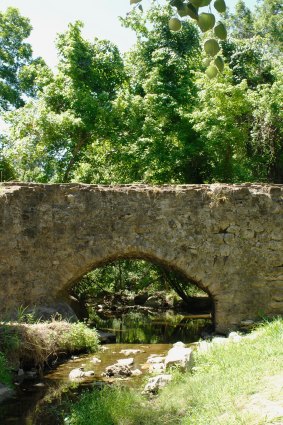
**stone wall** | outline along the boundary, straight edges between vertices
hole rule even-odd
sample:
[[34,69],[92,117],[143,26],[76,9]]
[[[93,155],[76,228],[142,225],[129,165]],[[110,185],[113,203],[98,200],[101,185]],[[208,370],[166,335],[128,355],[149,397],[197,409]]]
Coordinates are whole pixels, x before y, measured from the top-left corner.
[[7,317],[20,306],[47,305],[64,301],[69,290],[85,274],[94,268],[119,258],[138,258],[150,260],[178,270],[210,295],[214,301],[216,329],[221,332],[237,327],[243,320],[256,318],[260,315],[275,315],[283,313],[283,186],[250,184],[240,185],[189,185],[152,187],[143,185],[105,186],[72,184],[56,185],[5,183],[0,186],[0,317]]

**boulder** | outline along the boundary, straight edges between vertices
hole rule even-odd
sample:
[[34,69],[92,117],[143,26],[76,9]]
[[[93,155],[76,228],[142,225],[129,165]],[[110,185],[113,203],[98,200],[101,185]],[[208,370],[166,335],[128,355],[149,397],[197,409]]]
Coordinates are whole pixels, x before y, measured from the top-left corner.
[[70,306],[80,321],[84,321],[84,320],[89,318],[88,310],[84,302],[83,302],[79,300],[75,297],[71,295],[70,295],[66,301]]
[[72,370],[71,371],[69,374],[69,379],[73,380],[78,379],[80,379],[84,377],[84,370],[81,366],[81,368],[76,368]]
[[149,369],[149,373],[156,374],[160,374],[164,372],[165,368],[165,367],[164,363],[153,363],[155,364],[150,364]]
[[139,349],[124,349],[120,351],[120,354],[124,354],[126,356],[139,354],[140,353],[144,353],[144,351]]
[[132,358],[127,358],[125,359],[121,359],[117,360],[117,363],[120,365],[132,366],[134,362],[134,359]]
[[172,377],[170,374],[163,374],[150,378],[144,389],[144,393],[150,393],[155,394],[159,391],[158,390],[164,387],[171,381]]
[[175,348],[185,348],[186,346],[183,342],[179,341],[173,344],[174,349]]
[[69,373],[69,379],[72,380],[81,379],[91,377],[95,375],[95,372],[93,371],[84,371],[84,368],[82,367],[74,369]]
[[165,361],[165,357],[163,356],[151,355],[153,356],[151,356],[147,359],[147,363],[151,364],[155,364],[162,363]]
[[45,321],[49,321],[53,319],[61,319],[66,320],[72,322],[78,322],[78,318],[73,310],[67,302],[59,302],[51,305],[41,305],[37,306],[27,309],[26,314],[31,314],[35,320]]
[[177,366],[182,368],[183,369],[191,369],[193,365],[193,350],[190,348],[181,347],[176,346],[169,350],[169,351],[165,359],[165,369],[166,369],[173,366]]
[[102,376],[113,377],[128,377],[132,375],[132,372],[129,366],[115,363],[117,364],[115,364],[111,365],[106,368],[105,373],[102,374]]

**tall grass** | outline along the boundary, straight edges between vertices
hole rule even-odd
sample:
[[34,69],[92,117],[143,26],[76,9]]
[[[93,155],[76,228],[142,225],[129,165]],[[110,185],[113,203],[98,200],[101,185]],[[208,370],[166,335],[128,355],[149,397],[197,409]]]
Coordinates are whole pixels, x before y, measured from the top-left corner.
[[0,346],[2,351],[11,364],[16,368],[20,365],[28,364],[41,368],[53,357],[63,354],[66,355],[76,352],[93,352],[98,348],[99,340],[97,332],[80,323],[71,323],[64,321],[54,321],[49,322],[35,323],[4,323],[0,324]]
[[269,421],[256,411],[250,411],[245,408],[252,396],[259,392],[264,391],[265,397],[272,399],[276,398],[268,384],[271,376],[283,373],[283,319],[278,319],[270,323],[266,323],[257,328],[252,334],[244,338],[238,343],[230,342],[224,345],[216,346],[206,353],[196,355],[194,372],[182,375],[177,373],[172,383],[162,391],[159,397],[153,401],[146,400],[131,390],[112,389],[111,391],[107,389],[100,394],[94,393],[88,393],[73,407],[67,423],[71,425],[143,425],[179,424],[186,425],[220,425],[251,424],[258,425],[272,423],[283,423],[283,417],[277,422]]
[[0,383],[1,383],[8,386],[12,386],[12,379],[11,372],[9,367],[8,362],[5,356],[1,351],[0,354]]

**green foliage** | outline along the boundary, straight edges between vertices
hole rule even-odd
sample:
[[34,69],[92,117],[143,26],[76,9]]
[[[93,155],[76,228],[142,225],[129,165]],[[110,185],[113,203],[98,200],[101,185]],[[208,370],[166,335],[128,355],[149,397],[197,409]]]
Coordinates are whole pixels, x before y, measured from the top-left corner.
[[32,62],[32,52],[31,45],[23,41],[29,37],[32,28],[28,18],[22,17],[17,9],[10,7],[4,12],[0,12],[0,111],[8,110],[12,107],[19,107],[23,106],[24,102],[22,94],[21,81],[20,75],[23,68]]
[[119,260],[103,267],[95,269],[84,277],[74,289],[76,296],[83,298],[90,296],[96,296],[106,291],[115,293],[121,291],[138,292],[146,289],[153,292],[156,290],[161,289],[168,288],[168,283],[164,283],[164,277],[160,268],[148,262],[140,260]]
[[0,354],[0,383],[5,384],[3,385],[11,386],[12,384],[12,377],[11,373],[7,360],[5,356],[1,351]]
[[95,329],[88,328],[85,324],[81,323],[76,323],[71,325],[71,327],[69,331],[61,335],[57,343],[60,347],[61,344],[63,348],[69,352],[84,351],[93,352],[97,351],[99,343],[98,335]]
[[250,163],[255,175],[261,180],[266,180],[278,183],[283,183],[283,129],[282,125],[283,119],[283,113],[282,109],[283,99],[283,76],[280,72],[275,82],[271,85],[264,85],[260,86],[254,91],[249,92],[252,108],[252,117],[253,117],[251,129],[251,145],[254,156],[254,160]]
[[75,175],[75,179],[91,183],[128,183],[132,182],[167,183],[180,183],[199,180],[198,165],[200,161],[200,147],[188,118],[194,106],[196,90],[192,75],[196,69],[200,69],[199,40],[196,28],[188,23],[184,23],[182,31],[173,34],[166,25],[171,12],[171,7],[160,8],[154,5],[147,14],[141,15],[137,12],[131,14],[123,23],[136,32],[138,40],[136,47],[126,56],[126,69],[129,75],[129,83],[123,87],[113,105],[113,119],[111,124],[115,132],[114,137],[105,139],[103,144],[95,140],[89,147]]
[[[269,2],[262,0],[254,14],[240,0],[233,15],[227,12],[213,28],[219,41],[215,41],[212,29],[205,33],[204,44],[211,55],[202,61],[198,26],[183,19],[181,31],[170,31],[168,23],[175,6],[182,15],[195,5],[177,0],[162,8],[155,1],[147,13],[142,13],[136,6],[122,23],[135,32],[138,40],[136,46],[122,59],[116,46],[109,42],[96,40],[89,42],[82,37],[82,24],[78,22],[70,25],[67,31],[59,36],[57,45],[60,60],[57,73],[53,73],[40,58],[21,67],[18,73],[23,91],[35,97],[24,106],[5,117],[11,128],[5,137],[0,138],[0,164],[3,180],[16,179],[43,182],[127,183],[140,182],[157,184],[200,183],[218,181],[237,182],[258,180],[282,182],[282,121],[279,105],[282,89],[282,72],[280,61],[280,23],[282,19],[282,8],[277,0]],[[208,26],[206,19],[210,14],[202,11],[199,15],[206,18],[201,25]],[[228,41],[224,40],[226,35],[225,23],[230,33]],[[221,59],[219,48],[225,58],[226,66]],[[210,2],[197,0],[202,6]],[[216,82],[213,78],[221,73]],[[207,76],[203,74],[205,67]]]
[[283,34],[282,30],[283,24],[283,6],[281,0],[261,0],[258,5],[256,9],[256,14],[255,29],[257,33],[268,43],[268,46],[273,48],[275,54],[282,54],[283,46]]
[[0,135],[0,182],[5,181],[13,180],[15,178],[16,174],[14,169],[9,161],[4,157],[3,152],[5,143],[5,139],[4,137]]
[[111,42],[95,40],[93,44],[83,39],[81,35],[82,24],[78,22],[70,25],[68,31],[58,37],[57,45],[60,61],[58,72],[54,75],[41,63],[35,68],[28,67],[25,71],[26,79],[31,78],[34,82],[34,89],[37,88],[37,101],[31,101],[19,111],[15,111],[7,118],[11,124],[10,143],[6,150],[6,154],[12,161],[20,179],[25,180],[50,181],[68,181],[76,164],[81,158],[84,151],[92,141],[104,139],[111,131],[109,125],[109,115],[112,109],[112,102],[115,98],[117,90],[125,78],[122,61],[117,48]]
[[[215,26],[216,21],[215,16],[211,11],[211,0],[172,0],[168,1],[169,5],[175,7],[180,18],[186,18],[187,16],[196,21],[202,32],[206,33],[210,30],[210,35],[221,39],[226,39],[227,35],[225,24],[222,23],[223,30],[221,31],[220,38],[218,31],[211,31]],[[181,21],[178,17],[174,16],[167,20],[170,31],[175,32],[180,31],[183,26],[184,21]],[[215,0],[213,4],[216,12],[221,13],[226,13],[226,5],[225,0]],[[135,4],[135,11],[138,7],[143,12],[141,5],[141,0],[137,1],[130,1],[130,4]],[[209,5],[209,13],[205,12],[200,13],[199,8],[205,7]],[[206,74],[211,78],[214,78],[218,73],[218,69],[213,75],[210,71]],[[204,48],[205,51],[208,57],[213,57],[215,54]],[[216,43],[218,41],[212,40]]]
[[245,4],[244,0],[238,0],[238,1],[235,7],[235,13],[228,15],[229,17],[227,21],[230,31],[232,36],[239,39],[248,39],[254,37],[254,19],[253,15],[251,11]]
[[250,181],[252,177],[249,170],[249,165],[247,152],[246,141],[249,137],[250,126],[247,118],[251,110],[251,105],[247,100],[247,85],[245,81],[235,86],[230,82],[228,74],[221,81],[210,83],[201,74],[198,83],[200,88],[199,103],[198,108],[192,113],[191,117],[195,129],[203,140],[208,160],[208,166],[205,170],[204,180],[211,182],[215,181],[230,182]]

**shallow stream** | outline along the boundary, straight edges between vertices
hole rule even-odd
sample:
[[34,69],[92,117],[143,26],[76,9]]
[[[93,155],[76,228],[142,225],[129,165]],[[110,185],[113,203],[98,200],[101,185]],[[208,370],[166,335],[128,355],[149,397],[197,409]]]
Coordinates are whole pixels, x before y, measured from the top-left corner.
[[[139,369],[143,372],[140,376],[123,379],[123,385],[136,386],[141,385],[147,372],[146,360],[151,354],[165,355],[175,342],[182,341],[188,344],[197,341],[204,330],[211,322],[210,315],[188,316],[177,314],[170,312],[159,314],[152,314],[136,312],[123,315],[119,318],[111,317],[100,319],[98,324],[100,329],[116,335],[116,343],[104,344],[101,351],[96,354],[75,356],[69,360],[55,367],[46,373],[43,379],[34,381],[26,381],[17,386],[15,397],[0,405],[0,425],[63,425],[62,417],[57,412],[64,410],[64,398],[76,399],[85,387],[101,387],[101,385],[116,383],[117,379],[101,377],[106,367],[125,357],[120,351],[126,349],[138,349],[142,352],[130,357],[134,357],[134,369]],[[83,366],[86,371],[91,370],[95,373],[93,377],[83,380],[79,386],[72,387],[68,376],[71,370]],[[94,356],[102,361],[96,364],[92,362]]]

